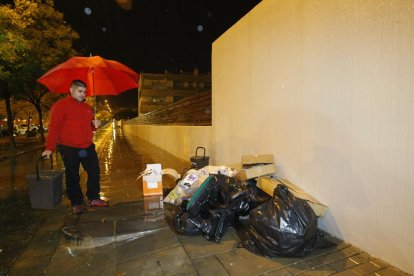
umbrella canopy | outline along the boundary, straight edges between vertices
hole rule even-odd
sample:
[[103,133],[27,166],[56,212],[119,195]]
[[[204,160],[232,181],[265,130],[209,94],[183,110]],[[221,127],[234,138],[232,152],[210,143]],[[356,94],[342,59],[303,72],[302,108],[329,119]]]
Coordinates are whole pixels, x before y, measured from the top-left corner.
[[117,61],[105,59],[99,56],[95,56],[91,57],[73,57],[51,69],[38,79],[37,81],[47,87],[51,92],[58,93],[68,93],[72,81],[76,79],[85,82],[87,86],[87,96],[106,95],[117,95],[129,89],[138,88],[138,83],[139,75],[127,66]]

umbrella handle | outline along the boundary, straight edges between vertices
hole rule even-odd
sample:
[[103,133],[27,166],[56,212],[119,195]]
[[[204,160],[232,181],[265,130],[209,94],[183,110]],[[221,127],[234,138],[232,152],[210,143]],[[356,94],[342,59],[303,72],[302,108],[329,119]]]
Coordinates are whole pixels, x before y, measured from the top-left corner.
[[94,119],[96,119],[96,109],[97,111],[96,97],[94,85],[94,67],[92,67],[92,89],[94,100]]

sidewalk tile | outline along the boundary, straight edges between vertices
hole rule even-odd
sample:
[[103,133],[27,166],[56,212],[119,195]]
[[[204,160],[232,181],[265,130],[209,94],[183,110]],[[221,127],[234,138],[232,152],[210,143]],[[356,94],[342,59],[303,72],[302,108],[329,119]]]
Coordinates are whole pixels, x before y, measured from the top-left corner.
[[72,248],[64,246],[60,246],[56,251],[45,272],[45,275],[72,275],[76,276],[83,275],[114,275],[115,254],[114,245],[113,243],[108,245],[99,247],[91,248],[87,250],[83,249]]
[[181,243],[184,247],[187,253],[191,259],[194,259],[212,255],[228,251],[237,248],[239,241],[234,238],[231,234],[226,232],[222,239],[219,243],[208,241],[202,236],[178,236]]
[[124,240],[129,237],[138,237],[138,238],[148,232],[162,228],[168,228],[168,226],[164,219],[163,213],[161,212],[156,213],[152,212],[154,213],[142,214],[130,217],[123,218],[116,221],[115,228],[115,237],[116,241],[120,241]]
[[223,276],[229,275],[226,270],[220,262],[220,261],[214,254],[213,256],[209,256],[192,260],[194,266],[198,274],[198,275],[203,276],[218,275]]
[[224,253],[218,254],[217,253],[217,257],[228,272],[232,275],[246,275],[246,271],[251,275],[263,273],[279,269],[290,264],[292,264],[298,259],[292,258],[268,258],[254,254],[243,248],[238,248]]
[[133,258],[130,258],[122,262],[118,262],[115,267],[115,273],[118,275],[190,275],[198,275],[182,247],[178,245],[170,247]]
[[116,263],[120,262],[135,258],[156,252],[172,246],[177,246],[179,242],[175,234],[171,231],[169,227],[165,227],[163,228],[153,229],[137,233],[136,237],[115,244],[116,258]]

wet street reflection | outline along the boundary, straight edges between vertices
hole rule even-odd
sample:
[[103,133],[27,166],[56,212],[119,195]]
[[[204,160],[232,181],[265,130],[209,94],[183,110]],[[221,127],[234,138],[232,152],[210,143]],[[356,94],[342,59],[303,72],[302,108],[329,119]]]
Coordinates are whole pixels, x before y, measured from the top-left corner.
[[[146,164],[161,163],[163,168],[172,168],[181,173],[184,169],[189,167],[189,162],[175,157],[163,150],[143,140],[136,137],[127,137],[123,135],[122,128],[115,123],[109,123],[95,133],[94,142],[96,146],[101,168],[101,198],[117,202],[121,202],[137,200],[143,198],[142,187],[142,181],[136,181],[137,176],[146,169]],[[35,172],[36,162],[41,156],[42,148],[7,160],[0,161],[0,199],[5,199],[15,195],[24,195],[28,193],[26,175],[31,174]],[[60,155],[55,153],[53,156],[53,161],[54,169],[60,170],[64,170],[63,163]],[[83,191],[87,191],[85,186],[87,174],[81,169],[81,183]],[[50,162],[47,160],[39,162],[39,169],[50,169]],[[175,185],[175,183],[168,183],[168,179],[163,184],[167,186]]]
[[[111,123],[97,133],[96,140],[97,151],[99,156],[101,169],[101,197],[113,203],[120,202],[125,202],[143,199],[142,179],[136,180],[140,173],[145,170],[147,164],[161,163],[163,168],[172,168],[179,172],[190,166],[189,162],[178,158],[159,148],[137,137],[126,137],[122,131],[122,128],[115,123]],[[163,185],[165,188],[175,186],[175,182],[169,178],[163,179]]]

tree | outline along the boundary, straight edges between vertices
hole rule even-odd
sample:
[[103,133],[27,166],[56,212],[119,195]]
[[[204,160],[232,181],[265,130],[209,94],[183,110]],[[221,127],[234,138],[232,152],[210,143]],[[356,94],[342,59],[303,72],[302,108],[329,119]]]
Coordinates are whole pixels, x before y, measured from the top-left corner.
[[12,148],[16,147],[15,141],[13,135],[13,124],[11,106],[11,98],[12,94],[9,84],[15,73],[18,72],[26,55],[26,51],[30,48],[30,43],[24,36],[23,31],[31,22],[27,15],[33,12],[34,7],[31,2],[28,1],[14,8],[8,5],[4,5],[0,6],[0,98],[5,100],[8,129],[9,133],[10,144]]
[[34,106],[28,102],[26,101],[19,101],[13,103],[13,107],[12,109],[14,114],[14,118],[16,121],[16,119],[21,121],[28,125],[28,126],[34,122],[36,122],[36,120],[34,120],[34,116],[36,112],[36,110]]
[[[36,82],[39,77],[48,70],[55,65],[62,62],[76,53],[72,47],[73,42],[79,38],[78,34],[72,30],[69,26],[65,25],[62,14],[54,9],[54,5],[52,0],[36,1],[37,10],[31,14],[31,24],[26,28],[22,32],[25,38],[30,41],[30,47],[26,51],[26,58],[21,65],[18,74],[12,78],[12,85],[13,95],[18,99],[22,99],[33,104],[37,111],[40,128],[41,141],[44,142],[43,111],[50,109],[50,105],[43,105],[42,98],[46,95],[50,95],[47,89]],[[15,0],[16,8],[18,3],[25,2],[22,0]],[[48,96],[49,99],[55,99],[60,98],[57,96]]]

